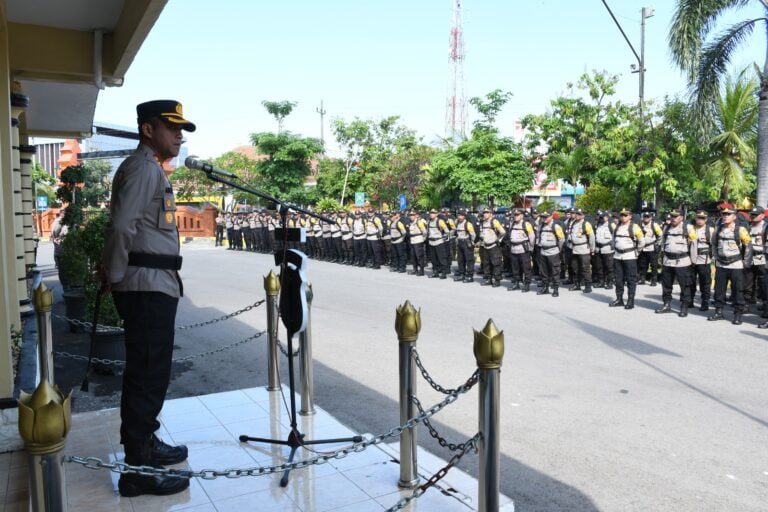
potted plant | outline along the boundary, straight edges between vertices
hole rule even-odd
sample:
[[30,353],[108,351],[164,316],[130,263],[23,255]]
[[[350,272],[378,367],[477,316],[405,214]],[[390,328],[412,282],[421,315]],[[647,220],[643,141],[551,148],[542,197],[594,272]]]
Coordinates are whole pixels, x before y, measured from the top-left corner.
[[[85,285],[88,270],[81,244],[79,228],[83,221],[83,215],[82,210],[84,202],[82,194],[78,193],[85,178],[85,168],[79,165],[66,168],[60,174],[61,183],[56,192],[56,198],[61,202],[67,204],[61,219],[62,224],[66,226],[67,232],[62,241],[59,265],[59,274],[66,310],[66,316],[71,319],[83,320],[85,315]],[[69,328],[71,332],[81,332],[83,327],[70,322]]]

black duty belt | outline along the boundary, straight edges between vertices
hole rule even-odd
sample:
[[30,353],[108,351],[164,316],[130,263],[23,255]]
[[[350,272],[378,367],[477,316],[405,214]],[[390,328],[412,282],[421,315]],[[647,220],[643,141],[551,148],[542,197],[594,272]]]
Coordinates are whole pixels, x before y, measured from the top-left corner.
[[704,247],[700,248],[697,248],[697,254],[700,255],[709,255],[710,253],[710,248],[708,247]]
[[722,265],[729,265],[734,263],[742,259],[742,257],[739,253],[739,255],[730,256],[730,257],[721,256],[717,255],[717,262],[721,264]]
[[689,256],[689,254],[687,253],[674,253],[664,252],[664,255],[667,259],[672,260],[678,260],[683,259]]
[[177,271],[181,269],[182,265],[182,257],[173,255],[162,255],[142,253],[136,253],[132,252],[129,253],[128,264],[129,266],[149,268],[173,270]]
[[635,251],[636,250],[635,248],[623,249],[616,248],[615,251],[619,253],[619,254],[623,254]]

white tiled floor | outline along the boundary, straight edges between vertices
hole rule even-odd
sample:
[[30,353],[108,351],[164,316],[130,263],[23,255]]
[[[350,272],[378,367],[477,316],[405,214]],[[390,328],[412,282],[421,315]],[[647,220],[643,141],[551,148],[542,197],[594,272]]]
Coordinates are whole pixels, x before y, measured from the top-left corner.
[[[209,480],[193,479],[188,490],[169,497],[142,496],[135,498],[121,498],[117,490],[118,475],[105,470],[93,471],[74,464],[65,464],[69,511],[102,511],[149,512],[171,511],[200,512],[257,511],[342,512],[381,512],[411,492],[398,489],[399,468],[396,445],[370,448],[339,460],[294,471],[286,488],[279,486],[280,475]],[[238,437],[242,434],[258,437],[285,439],[289,431],[289,421],[279,392],[268,392],[262,387],[167,401],[160,416],[162,426],[158,434],[169,443],[186,444],[190,450],[188,460],[175,468],[212,469],[241,468],[275,465],[287,461],[287,447],[257,443],[240,443]],[[66,454],[95,456],[108,461],[122,460],[123,456],[119,442],[119,410],[111,409],[75,415],[65,450]],[[446,479],[450,484],[429,491],[405,509],[411,511],[468,512],[476,507],[477,482],[454,467]],[[26,460],[22,452],[0,455],[0,509],[6,512],[27,512],[27,475]],[[300,416],[300,429],[309,439],[347,437],[355,435],[327,412],[319,408],[314,416]],[[432,466],[442,466],[445,462],[420,450],[419,462],[428,478]],[[303,448],[297,454],[296,459],[309,458],[316,454]],[[513,511],[512,504],[505,497],[503,511]],[[340,445],[318,445],[316,450],[330,450]]]

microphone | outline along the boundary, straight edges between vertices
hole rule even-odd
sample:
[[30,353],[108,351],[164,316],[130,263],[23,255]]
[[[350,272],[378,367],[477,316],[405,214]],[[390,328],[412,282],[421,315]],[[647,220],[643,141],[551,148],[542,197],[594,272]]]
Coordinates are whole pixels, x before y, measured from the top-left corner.
[[226,170],[220,169],[213,166],[209,163],[199,159],[197,156],[189,155],[185,161],[185,165],[187,168],[201,170],[206,173],[211,173],[216,174],[227,177],[234,178],[238,178],[238,176]]

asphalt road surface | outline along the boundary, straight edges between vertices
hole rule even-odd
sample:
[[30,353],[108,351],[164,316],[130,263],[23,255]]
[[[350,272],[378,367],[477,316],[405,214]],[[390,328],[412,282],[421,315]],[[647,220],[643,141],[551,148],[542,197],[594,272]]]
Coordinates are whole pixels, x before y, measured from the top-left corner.
[[[757,330],[758,317],[748,314],[743,325],[734,327],[729,321],[707,322],[704,314],[693,309],[688,318],[652,313],[660,301],[661,287],[640,286],[635,310],[607,308],[614,292],[600,289],[588,295],[563,289],[559,298],[523,293],[395,273],[310,261],[308,275],[314,290],[312,321],[316,402],[355,430],[380,434],[398,424],[398,341],[394,330],[395,308],[407,299],[421,310],[422,328],[417,347],[428,370],[446,388],[465,382],[475,369],[472,328],[480,330],[490,317],[504,331],[506,348],[501,375],[501,489],[521,511],[766,511],[768,504],[768,332]],[[264,297],[262,277],[275,267],[271,256],[213,248],[208,242],[198,241],[183,246],[185,297],[180,304],[177,324],[191,323],[228,313]],[[266,346],[263,340],[176,366],[169,397],[186,396],[266,384]],[[235,342],[266,326],[266,312],[263,307],[217,325],[183,332],[177,337],[176,358]],[[459,443],[478,430],[477,391],[473,389],[435,417],[434,425],[448,440]],[[417,393],[425,406],[439,401],[441,397],[420,380]],[[419,443],[445,459],[451,456],[421,429]],[[477,457],[468,454],[460,467],[477,476]],[[287,382],[286,360],[281,356],[281,376]]]

